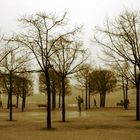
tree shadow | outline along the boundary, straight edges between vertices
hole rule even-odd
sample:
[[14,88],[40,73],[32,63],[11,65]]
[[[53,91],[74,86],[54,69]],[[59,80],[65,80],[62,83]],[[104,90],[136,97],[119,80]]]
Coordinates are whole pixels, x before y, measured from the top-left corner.
[[100,124],[102,125],[98,124],[99,125],[95,124],[87,125],[83,125],[79,124],[81,125],[74,125],[70,127],[73,129],[83,130],[94,129],[112,129],[110,130],[114,129],[112,130],[117,129],[121,129],[126,128],[120,125],[114,125],[102,124],[104,125]]
[[11,122],[15,122],[19,120],[6,120],[4,121]]
[[61,120],[57,120],[53,122],[63,123],[69,123],[74,121],[68,120],[67,120],[64,122]]
[[136,126],[138,127],[134,127],[135,129],[140,130],[140,126]]
[[57,129],[54,127],[50,128],[44,127],[39,130],[44,131],[55,131]]

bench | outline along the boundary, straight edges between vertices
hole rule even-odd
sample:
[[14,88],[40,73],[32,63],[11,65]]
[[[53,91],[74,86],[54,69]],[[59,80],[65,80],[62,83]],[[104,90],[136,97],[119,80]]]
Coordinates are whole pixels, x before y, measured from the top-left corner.
[[18,107],[14,104],[12,104],[12,107]]
[[68,107],[77,107],[79,105],[75,104],[67,104]]
[[118,102],[117,101],[116,106],[124,106],[125,103],[127,103],[128,106],[129,104],[129,100],[127,100],[127,102],[124,103],[123,101]]
[[116,106],[123,106],[125,104],[123,103],[120,102],[116,103]]
[[38,104],[39,109],[41,107],[47,107],[47,105],[45,104]]

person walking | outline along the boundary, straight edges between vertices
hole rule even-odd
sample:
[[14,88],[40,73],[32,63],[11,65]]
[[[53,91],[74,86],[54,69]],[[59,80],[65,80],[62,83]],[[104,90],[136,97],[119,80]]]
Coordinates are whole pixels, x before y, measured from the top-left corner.
[[81,104],[83,103],[83,99],[79,94],[77,98],[76,96],[78,107],[79,112],[81,112]]
[[94,107],[97,107],[96,99],[94,99]]

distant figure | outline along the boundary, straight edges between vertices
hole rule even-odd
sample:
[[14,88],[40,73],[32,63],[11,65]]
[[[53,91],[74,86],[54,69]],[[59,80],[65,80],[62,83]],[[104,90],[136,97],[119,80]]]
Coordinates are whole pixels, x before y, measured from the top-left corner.
[[94,107],[97,107],[96,100],[95,98],[94,101]]
[[127,105],[129,105],[130,101],[129,103],[129,99],[126,99],[124,103],[125,107]]
[[128,98],[127,100],[127,104],[131,103],[130,102]]
[[78,109],[81,113],[81,104],[83,103],[83,99],[79,94],[78,97],[76,97],[78,105]]
[[120,101],[122,107],[124,104],[123,100]]
[[123,106],[124,104],[123,100],[120,100],[120,102],[118,102],[117,101],[116,106]]

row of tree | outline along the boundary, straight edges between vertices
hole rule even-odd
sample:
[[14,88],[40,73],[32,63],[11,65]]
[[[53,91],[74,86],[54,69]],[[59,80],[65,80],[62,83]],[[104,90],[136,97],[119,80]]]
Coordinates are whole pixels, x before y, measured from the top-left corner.
[[75,76],[77,80],[80,84],[80,86],[86,87],[85,88],[85,109],[91,108],[90,107],[90,95],[92,95],[98,93],[100,94],[100,107],[105,107],[105,104],[106,94],[111,91],[116,87],[117,79],[115,73],[109,70],[105,69],[93,69],[90,64],[84,64],[80,67],[84,68],[81,71],[77,72]]
[[[85,86],[86,95],[85,99],[86,103],[86,110],[87,108],[87,104],[88,92],[94,91],[98,91],[100,94],[100,106],[105,106],[105,102],[106,92],[111,90],[116,84],[116,77],[114,74],[118,68],[117,75],[118,74],[122,76],[122,80],[124,92],[125,99],[127,95],[128,80],[132,82],[136,85],[137,104],[136,115],[136,119],[139,120],[139,88],[140,76],[139,69],[140,71],[139,40],[139,15],[135,13],[131,12],[126,12],[121,15],[118,19],[111,23],[107,19],[107,24],[105,29],[99,28],[100,36],[95,36],[93,41],[104,47],[104,51],[110,58],[111,62],[111,66],[115,67],[115,71],[111,73],[111,70],[92,70],[88,64],[82,65],[88,58],[87,52],[79,38],[78,34],[80,33],[81,27],[77,27],[71,30],[67,24],[66,19],[66,13],[60,18],[53,15],[47,15],[44,13],[37,13],[37,14],[20,18],[19,21],[24,27],[23,32],[21,29],[21,33],[16,34],[9,38],[5,39],[8,43],[14,45],[0,58],[2,63],[5,57],[13,52],[18,51],[25,56],[29,56],[28,61],[32,58],[38,62],[39,68],[37,71],[43,74],[39,77],[44,77],[43,82],[45,86],[47,97],[47,128],[50,129],[51,127],[51,96],[53,93],[53,107],[55,107],[55,94],[56,78],[51,78],[57,74],[61,88],[57,88],[62,91],[62,121],[65,122],[65,105],[66,85],[69,75],[76,74],[77,79]],[[20,65],[19,67],[13,68],[13,63],[12,61],[9,70],[10,74],[19,72],[18,68],[22,68],[20,70],[21,74],[23,71],[30,72],[35,70],[26,70]],[[21,64],[25,64],[25,60]],[[124,69],[123,64],[126,64]]]
[[109,63],[113,66],[114,70],[115,71],[120,75],[121,75],[123,85],[124,93],[125,91],[125,96],[127,96],[128,82],[128,81],[134,84],[135,85],[136,93],[136,120],[140,120],[140,97],[139,99],[140,91],[140,16],[139,11],[129,11],[125,10],[127,11],[122,12],[117,18],[109,20],[108,18],[106,21],[106,25],[105,23],[104,27],[100,27],[96,28],[97,33],[94,37],[93,42],[98,44],[98,45],[102,46],[104,52],[107,57],[108,58],[104,58],[109,61]]
[[19,98],[20,96],[22,99],[22,111],[24,111],[26,99],[26,95],[27,96],[33,93],[32,84],[32,79],[30,74],[23,74],[23,70],[25,72],[28,65],[27,61],[29,60],[27,54],[23,53],[19,53],[22,51],[21,48],[19,48],[18,44],[10,43],[3,37],[1,39],[0,45],[1,49],[0,58],[0,84],[1,82],[0,89],[2,95],[3,93],[8,95],[7,106],[8,109],[9,107],[9,115],[11,121],[12,119],[12,97],[14,94],[17,98],[17,106],[18,108]]
[[54,16],[56,15],[47,15],[44,13],[37,13],[37,14],[20,18],[19,21],[24,27],[23,32],[21,29],[21,33],[16,34],[11,37],[7,39],[8,43],[17,44],[19,45],[19,49],[23,51],[28,53],[29,59],[32,57],[36,60],[39,66],[38,71],[40,71],[45,78],[45,87],[47,96],[46,101],[47,99],[47,128],[50,129],[51,127],[51,94],[55,94],[55,88],[51,87],[56,85],[51,83],[55,83],[55,81],[53,77],[51,80],[51,75],[53,75],[52,71],[53,71],[59,76],[61,80],[62,98],[62,121],[65,122],[65,101],[66,87],[66,83],[68,76],[75,73],[81,69],[80,66],[83,62],[87,60],[88,57],[86,49],[82,46],[82,42],[79,39],[78,34],[80,33],[81,27],[76,27],[72,29],[69,28],[66,21],[66,12],[61,18]]
[[[19,97],[23,98],[22,99],[22,111],[24,111],[26,102],[26,97],[32,95],[32,81],[28,79],[26,78],[28,77],[22,77],[19,75],[13,75],[12,78],[12,93],[10,93],[10,86],[11,82],[10,84],[11,80],[10,82],[10,76],[9,74],[1,73],[0,76],[0,93],[3,94],[7,95],[8,99],[7,100],[7,109],[11,108],[10,107],[10,94],[15,95],[16,97],[16,106],[18,109],[19,103]],[[2,106],[2,102],[1,100],[1,104]]]
[[[58,106],[60,109],[61,105],[62,89],[62,81],[60,75],[57,73],[52,69],[49,71],[50,77],[50,81],[51,89],[52,99],[51,97],[52,101],[52,105],[51,107],[53,111],[56,107],[56,96],[59,96]],[[39,90],[41,94],[45,94],[46,96],[46,90],[45,77],[44,73],[40,73],[39,76]],[[65,81],[65,95],[70,95],[71,93],[70,86],[70,82],[68,78],[66,78]]]

